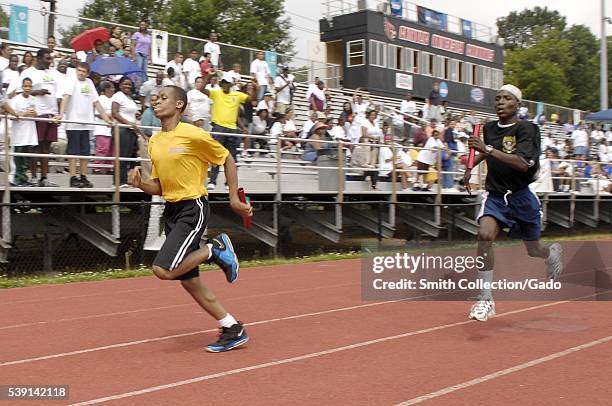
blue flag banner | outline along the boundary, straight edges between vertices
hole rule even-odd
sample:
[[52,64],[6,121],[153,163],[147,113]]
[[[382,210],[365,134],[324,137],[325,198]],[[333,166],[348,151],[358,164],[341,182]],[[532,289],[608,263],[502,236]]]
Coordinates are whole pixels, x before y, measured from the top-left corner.
[[426,25],[430,27],[446,31],[447,29],[447,14],[443,13],[423,7],[418,6],[418,19],[419,23]]
[[463,36],[467,37],[468,38],[473,38],[473,34],[472,23],[471,21],[462,19],[461,22],[462,32]]
[[271,78],[275,78],[276,76],[277,62],[277,56],[276,52],[272,51],[266,51],[265,54],[265,59],[268,64],[271,73],[270,74]]
[[393,16],[402,17],[403,15],[403,0],[390,0],[390,3],[391,13]]
[[11,4],[10,16],[9,25],[9,41],[13,41],[17,42],[26,43],[28,42],[28,8],[25,6]]

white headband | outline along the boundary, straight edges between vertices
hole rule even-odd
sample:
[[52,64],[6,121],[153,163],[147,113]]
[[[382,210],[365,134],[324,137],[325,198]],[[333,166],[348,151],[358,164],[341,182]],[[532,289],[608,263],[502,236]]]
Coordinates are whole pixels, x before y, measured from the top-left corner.
[[498,90],[500,91],[504,91],[504,90],[510,93],[520,102],[522,101],[522,93],[520,89],[513,85],[509,84],[505,84]]

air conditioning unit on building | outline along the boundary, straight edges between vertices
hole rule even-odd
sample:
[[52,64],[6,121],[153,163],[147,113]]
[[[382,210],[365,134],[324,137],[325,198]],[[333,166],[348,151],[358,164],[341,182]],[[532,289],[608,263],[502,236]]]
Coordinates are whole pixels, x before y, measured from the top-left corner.
[[391,10],[390,5],[388,2],[384,2],[382,3],[378,3],[377,6],[377,11],[387,15],[391,15]]

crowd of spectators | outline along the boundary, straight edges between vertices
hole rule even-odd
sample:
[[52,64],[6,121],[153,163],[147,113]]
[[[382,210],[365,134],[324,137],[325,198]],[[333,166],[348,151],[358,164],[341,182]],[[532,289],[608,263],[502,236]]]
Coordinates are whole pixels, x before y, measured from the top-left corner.
[[[120,27],[111,27],[108,42],[96,41],[92,49],[84,53],[61,53],[55,49],[55,37],[48,37],[47,47],[35,53],[25,52],[20,58],[12,54],[9,44],[0,44],[0,72],[7,107],[12,108],[17,115],[85,122],[93,121],[105,125],[59,124],[53,121],[14,123],[13,131],[19,130],[23,135],[11,137],[15,152],[66,153],[71,155],[109,157],[113,155],[112,123],[124,124],[119,133],[120,157],[147,157],[147,141],[158,124],[152,106],[161,88],[170,85],[179,86],[187,92],[188,104],[183,120],[209,131],[237,158],[248,159],[254,155],[267,156],[279,150],[309,162],[316,162],[321,155],[335,155],[340,144],[349,165],[356,169],[347,176],[357,179],[370,179],[372,189],[377,189],[378,182],[390,180],[394,168],[403,189],[431,190],[435,184],[445,192],[465,190],[459,183],[460,170],[467,156],[466,140],[481,121],[473,111],[467,114],[452,114],[436,82],[420,109],[408,92],[397,111],[389,110],[369,99],[359,87],[337,115],[332,114],[332,97],[324,82],[316,77],[309,85],[305,100],[309,109],[308,118],[300,128],[295,121],[295,101],[296,79],[287,66],[279,65],[275,76],[262,51],[257,53],[245,72],[240,63],[224,60],[218,33],[212,32],[202,50],[192,49],[187,56],[178,51],[150,80],[147,76],[150,62],[151,36],[144,20],[134,34],[125,33]],[[550,158],[552,176],[602,180],[602,190],[609,188],[612,131],[582,123],[575,126],[565,123],[566,138],[553,137],[545,132],[542,138],[543,158]],[[47,159],[16,159],[13,181],[18,186],[57,186],[47,179],[49,169]],[[141,70],[137,74],[101,76],[91,70],[91,64],[108,57],[130,58]],[[87,159],[81,158],[77,176],[76,160],[69,160],[70,187],[92,187],[87,175],[90,171]],[[554,178],[554,190],[565,191],[580,188],[580,182]],[[93,173],[112,173],[112,163],[101,159],[93,162]],[[124,186],[131,163],[121,162],[120,181]],[[209,190],[216,187],[218,168],[211,168]],[[533,121],[540,126],[547,120],[539,115]],[[477,188],[479,174],[475,172],[472,186]],[[528,119],[527,109],[520,109],[521,118]],[[581,164],[585,160],[597,161],[597,164]],[[145,176],[149,165],[142,163]],[[249,75],[252,80],[243,80],[243,74]],[[237,137],[238,132],[252,137]]]

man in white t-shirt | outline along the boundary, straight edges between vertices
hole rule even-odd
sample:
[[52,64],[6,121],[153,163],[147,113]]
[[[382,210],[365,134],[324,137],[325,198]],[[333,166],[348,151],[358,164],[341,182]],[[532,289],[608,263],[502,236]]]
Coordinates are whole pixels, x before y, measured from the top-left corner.
[[274,85],[276,92],[276,111],[283,114],[289,109],[292,109],[292,103],[293,93],[295,90],[295,85],[294,83],[295,79],[294,75],[289,73],[289,69],[286,65],[282,67],[282,73],[275,78]]
[[229,71],[223,74],[223,78],[224,78],[232,83],[234,83],[231,90],[235,91],[239,91],[242,88],[241,81],[242,78],[240,73],[241,69],[241,67],[240,63],[234,63],[233,66],[232,70]]
[[139,93],[142,111],[146,110],[146,108],[151,107],[151,95],[158,95],[160,90],[165,86],[171,86],[175,84],[171,80],[164,77],[164,71],[158,71],[155,78],[148,80],[144,82],[140,89]]
[[[417,107],[415,102],[412,100],[412,96],[410,92],[405,95],[405,99],[401,101],[400,107],[400,111],[402,114],[406,114],[415,115],[417,111]],[[405,120],[409,119],[405,116]]]
[[[17,55],[11,55],[9,58],[9,63],[8,67],[1,72],[2,91],[8,88],[11,83],[19,79],[18,64],[19,60]],[[12,95],[8,95],[9,97]]]
[[195,82],[196,79],[201,76],[200,65],[198,61],[198,53],[194,48],[190,52],[190,57],[186,59],[183,64],[183,74],[185,78],[187,85],[187,89],[191,89],[194,88]]
[[[50,49],[40,49],[37,53],[37,66],[31,69],[27,69],[23,71],[18,82],[23,83],[23,79],[27,77],[32,80],[32,90],[31,95],[35,97],[36,102],[35,107],[37,117],[48,119],[56,118],[58,114],[58,98],[61,97],[61,78],[58,71],[51,67],[52,59]],[[43,154],[49,154],[51,143],[58,141],[58,124],[50,121],[36,121],[38,140],[38,146],[32,149],[34,153]],[[45,187],[56,187],[57,185],[47,180],[48,168],[48,158],[39,158],[41,175],[38,181],[38,186]],[[33,163],[32,179],[36,179],[36,164]]]
[[[14,148],[14,152],[19,153],[30,153],[32,148],[38,144],[37,132],[35,122],[27,120],[19,120],[13,122],[10,140],[10,146]],[[35,100],[30,94],[32,88],[32,84],[30,78],[25,78],[21,87],[23,92],[10,99],[9,103],[14,112],[22,117],[36,117],[35,106]],[[28,162],[28,158],[20,156],[14,156],[14,167],[15,171],[12,183],[17,186],[22,187],[32,186],[27,177]]]
[[271,84],[271,72],[267,62],[265,60],[265,55],[263,51],[258,51],[256,55],[256,59],[251,62],[250,68],[250,72],[253,77],[256,78],[258,84],[257,97],[257,101],[261,100],[268,89],[268,85]]
[[225,70],[222,62],[220,46],[216,43],[218,36],[216,32],[211,32],[209,36],[209,41],[205,44],[203,54],[207,53],[211,53],[211,63],[215,69]]
[[[66,86],[60,107],[59,120],[63,119],[65,112],[67,121],[94,122],[94,107],[102,119],[110,126],[112,121],[98,100],[98,94],[92,81],[88,78],[90,66],[86,63],[79,63],[77,67],[77,80],[71,82],[71,86]],[[67,123],[67,155],[91,156],[90,137],[91,125],[83,124]],[[76,158],[69,158],[70,187],[92,187],[91,182],[87,179],[88,159],[80,158],[80,180],[76,175]]]
[[579,157],[583,159],[588,155],[589,145],[589,136],[586,130],[583,122],[580,122],[578,129],[573,131],[571,137],[573,141],[574,155]]
[[183,72],[183,61],[184,57],[181,52],[176,52],[173,60],[169,61],[165,66],[164,71],[167,72],[170,67],[174,69],[175,74],[175,78],[178,80],[179,86],[183,88],[183,89],[187,89],[187,80]]

